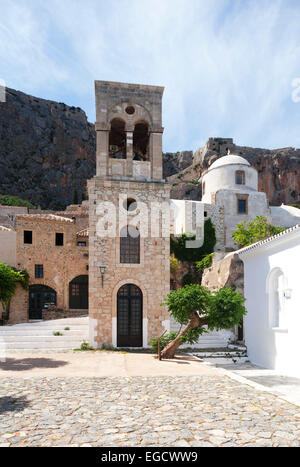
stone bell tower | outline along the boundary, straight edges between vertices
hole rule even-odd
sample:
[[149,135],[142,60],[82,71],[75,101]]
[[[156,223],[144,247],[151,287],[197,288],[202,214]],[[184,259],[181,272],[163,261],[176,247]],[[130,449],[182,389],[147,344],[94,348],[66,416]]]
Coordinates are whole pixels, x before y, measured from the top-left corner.
[[164,87],[95,81],[96,105],[96,127],[97,139],[96,176],[88,182],[89,198],[89,298],[90,344],[98,348],[104,345],[111,345],[115,347],[148,347],[151,338],[159,336],[167,323],[169,315],[161,303],[169,292],[170,283],[169,270],[170,186],[163,180],[162,169],[162,98]]

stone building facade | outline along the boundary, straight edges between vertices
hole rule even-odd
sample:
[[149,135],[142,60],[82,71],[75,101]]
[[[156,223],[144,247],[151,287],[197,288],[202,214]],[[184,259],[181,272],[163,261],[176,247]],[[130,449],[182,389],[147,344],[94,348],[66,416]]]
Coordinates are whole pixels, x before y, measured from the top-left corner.
[[[30,279],[30,286],[29,293],[22,294],[24,302],[21,306],[22,298],[18,298],[18,305],[20,309],[13,322],[21,322],[31,319],[41,319],[47,317],[47,309],[54,306],[57,318],[64,316],[67,310],[69,316],[80,316],[88,313],[88,229],[78,230],[81,226],[77,226],[76,219],[49,214],[25,214],[16,217],[16,247],[17,269],[27,269]],[[16,299],[21,294],[17,292]]]
[[[89,299],[90,343],[95,347],[110,345],[117,347],[137,347],[148,346],[151,338],[160,335],[165,328],[164,323],[168,318],[167,309],[160,304],[169,292],[170,282],[169,244],[170,222],[168,217],[170,186],[162,179],[162,127],[161,112],[163,88],[159,87],[95,81],[96,95],[97,172],[95,177],[88,182],[90,223],[89,224]],[[164,212],[164,205],[168,207]]]

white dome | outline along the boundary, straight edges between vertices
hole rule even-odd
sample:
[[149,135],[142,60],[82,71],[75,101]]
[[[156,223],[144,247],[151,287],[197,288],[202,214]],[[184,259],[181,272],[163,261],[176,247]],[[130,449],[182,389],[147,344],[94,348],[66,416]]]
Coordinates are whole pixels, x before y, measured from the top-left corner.
[[224,156],[216,160],[208,169],[209,170],[220,167],[234,164],[245,165],[250,166],[250,164],[247,160],[240,156],[239,156],[231,154]]

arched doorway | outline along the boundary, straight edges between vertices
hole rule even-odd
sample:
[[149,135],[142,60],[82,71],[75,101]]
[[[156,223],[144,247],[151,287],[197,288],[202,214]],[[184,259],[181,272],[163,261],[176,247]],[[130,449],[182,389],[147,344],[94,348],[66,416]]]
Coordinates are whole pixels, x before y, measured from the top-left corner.
[[88,310],[88,275],[81,275],[73,279],[69,284],[69,309],[81,309]]
[[42,312],[43,308],[47,307],[47,305],[56,305],[57,301],[57,295],[55,290],[47,286],[43,285],[33,285],[29,287],[29,319],[42,319]]
[[142,347],[143,340],[142,329],[143,315],[142,292],[138,286],[131,284],[125,284],[119,290],[117,296],[117,347]]

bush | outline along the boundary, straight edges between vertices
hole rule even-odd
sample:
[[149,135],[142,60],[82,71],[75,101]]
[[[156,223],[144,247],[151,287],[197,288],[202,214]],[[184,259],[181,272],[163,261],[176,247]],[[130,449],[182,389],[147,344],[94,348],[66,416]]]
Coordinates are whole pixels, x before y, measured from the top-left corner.
[[185,261],[191,262],[193,263],[202,260],[204,256],[213,253],[216,242],[215,230],[213,225],[210,219],[206,219],[204,225],[204,242],[201,248],[186,248],[186,241],[195,240],[195,235],[186,233],[178,237],[171,237],[170,242],[171,253],[174,254],[177,259],[184,262]]
[[247,246],[265,239],[271,236],[276,235],[282,232],[286,228],[277,226],[270,224],[265,216],[257,216],[255,219],[249,222],[243,221],[237,225],[235,232],[231,236],[240,247],[245,247]]
[[28,201],[22,199],[17,196],[4,195],[0,195],[0,205],[13,206],[26,207],[30,209],[36,209],[36,207]]
[[[175,330],[164,335],[160,340],[160,348],[161,350],[171,341],[175,339],[178,333]],[[152,347],[152,352],[156,354],[158,353],[158,338],[152,338],[150,341],[151,349]]]
[[211,267],[212,263],[213,255],[213,253],[210,254],[205,256],[201,261],[197,262],[196,263],[196,268],[197,272],[201,273],[206,269],[210,267]]

